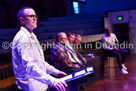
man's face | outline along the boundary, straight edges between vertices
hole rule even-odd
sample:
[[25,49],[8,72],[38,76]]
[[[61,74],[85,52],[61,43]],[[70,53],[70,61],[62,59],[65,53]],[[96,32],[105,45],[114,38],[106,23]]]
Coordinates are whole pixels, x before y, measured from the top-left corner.
[[111,29],[109,28],[106,29],[106,34],[110,36],[111,32]]
[[77,37],[76,39],[75,37],[75,44],[80,44],[80,43],[82,39],[81,37]]
[[71,35],[68,37],[69,43],[73,43],[75,38],[75,36],[73,35]]
[[62,34],[60,38],[59,39],[60,42],[66,43],[67,42],[67,38],[66,34]]
[[23,25],[27,28],[32,30],[36,28],[37,26],[37,20],[35,11],[32,9],[25,9],[24,12],[24,16],[22,17],[22,21],[21,21]]

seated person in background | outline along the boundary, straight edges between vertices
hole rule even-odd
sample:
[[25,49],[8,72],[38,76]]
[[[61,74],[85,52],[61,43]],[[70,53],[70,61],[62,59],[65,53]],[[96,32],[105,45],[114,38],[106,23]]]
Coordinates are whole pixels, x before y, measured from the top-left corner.
[[73,33],[69,33],[68,35],[68,39],[66,43],[66,46],[70,48],[70,49],[74,51],[72,47],[75,37],[75,34]]
[[81,43],[82,37],[81,35],[77,34],[74,40],[74,47],[75,45],[74,49],[76,53],[77,54],[79,59],[83,60],[84,64],[85,63],[87,62],[86,58],[85,58],[81,55],[80,54],[78,50],[78,45]]
[[[127,69],[124,65],[126,57],[127,57],[128,51],[126,50],[117,48],[117,45],[119,42],[115,34],[111,33],[111,29],[108,27],[106,27],[105,32],[105,33],[102,37],[102,39],[101,39],[104,50],[104,52],[106,55],[107,56],[115,56],[117,60],[117,62],[119,66],[121,74],[128,74],[127,70],[126,72]],[[120,61],[120,54],[122,57]]]
[[[72,47],[75,38],[75,34],[74,33],[70,33],[68,34],[68,39],[66,43],[66,46],[69,52],[68,52],[68,55],[73,63],[79,63],[81,65],[83,64],[80,62],[80,60],[76,54]],[[70,53],[69,53],[70,52]]]
[[66,45],[67,39],[67,37],[65,33],[64,32],[60,32],[57,36],[57,38],[55,44],[52,49],[51,52],[51,61],[56,68],[67,73],[68,74],[69,74],[76,71],[80,70],[80,65],[78,64],[73,64],[73,63],[70,58],[68,54],[69,52],[66,48],[65,43]]

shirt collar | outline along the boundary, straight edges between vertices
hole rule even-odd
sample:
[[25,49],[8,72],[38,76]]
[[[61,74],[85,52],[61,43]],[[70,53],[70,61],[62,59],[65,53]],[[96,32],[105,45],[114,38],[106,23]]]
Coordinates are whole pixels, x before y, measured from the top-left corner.
[[110,37],[112,35],[108,36],[105,32],[106,37]]
[[22,25],[20,30],[22,30],[27,36],[31,38],[35,37],[34,33],[32,31],[32,36],[31,33],[28,31],[29,30],[24,27]]
[[63,48],[65,47],[65,43],[61,42],[55,42],[56,44]]

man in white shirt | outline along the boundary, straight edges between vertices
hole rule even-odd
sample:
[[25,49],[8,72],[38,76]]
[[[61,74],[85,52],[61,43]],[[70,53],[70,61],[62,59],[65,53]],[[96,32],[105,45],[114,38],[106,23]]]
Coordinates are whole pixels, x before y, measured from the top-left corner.
[[[66,45],[68,48],[70,53],[68,53],[69,57],[73,63],[77,63],[81,64],[81,63],[73,48],[72,48],[74,44],[73,43],[75,38],[75,34],[73,33],[69,33],[68,35],[68,39],[66,43]],[[71,52],[71,56],[70,54]]]
[[[117,62],[119,66],[121,74],[128,74],[127,69],[124,64],[125,62],[126,56],[127,58],[128,51],[123,49],[119,49],[117,45],[118,43],[119,45],[119,42],[115,34],[113,33],[111,33],[111,29],[108,27],[106,27],[105,32],[105,33],[102,37],[102,39],[101,39],[104,51],[105,56],[108,56],[106,57],[111,56],[115,56],[117,60]],[[120,61],[120,54],[122,56]]]
[[73,43],[75,38],[75,34],[73,33],[69,33],[68,35],[68,39],[66,43],[66,46],[70,48],[70,49],[74,51],[72,47],[73,47]]
[[50,75],[53,75],[57,77],[59,77],[67,75],[67,74],[63,72],[58,70],[46,62],[45,63],[43,51],[37,39],[37,38],[33,32],[33,28],[34,30],[37,26],[37,16],[34,10],[30,7],[22,7],[17,14],[17,18],[20,22],[21,26],[20,30],[15,36],[12,43],[13,43],[12,48],[12,59],[14,74],[16,78],[16,84],[17,84],[19,89],[25,91],[46,91],[48,87],[48,85],[55,87],[57,90],[64,91],[67,86],[67,84],[62,80],[55,78],[52,76]]

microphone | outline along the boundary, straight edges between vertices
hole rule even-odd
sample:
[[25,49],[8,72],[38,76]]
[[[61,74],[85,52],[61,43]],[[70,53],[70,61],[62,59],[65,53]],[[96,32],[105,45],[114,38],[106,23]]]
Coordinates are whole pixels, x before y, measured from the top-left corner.
[[[83,68],[87,74],[87,72],[88,72],[86,68],[87,68],[84,61],[83,57],[79,54],[77,52],[77,57],[78,55],[80,61],[82,64]],[[80,60],[80,59],[81,59],[82,60]]]
[[[87,73],[86,66],[82,56],[80,54],[76,53],[68,47],[66,46],[65,45],[65,49],[70,52],[72,53],[77,57],[80,62],[80,63],[77,63],[81,66],[81,69],[85,69],[86,74]],[[81,63],[82,63],[82,65],[80,64]]]

